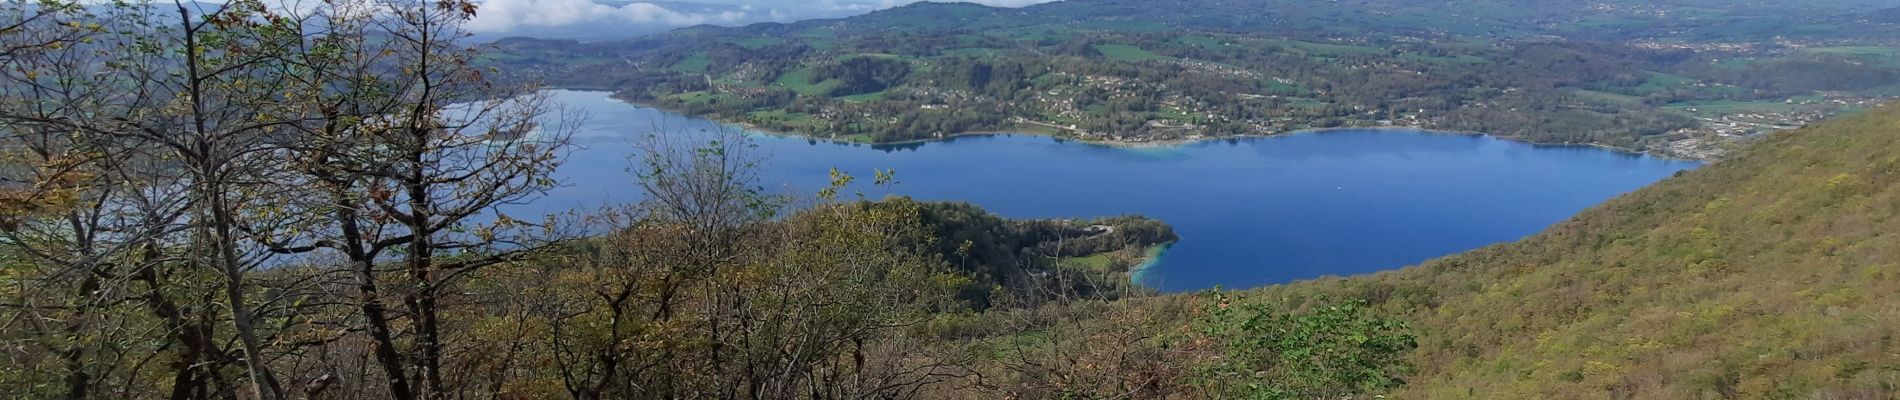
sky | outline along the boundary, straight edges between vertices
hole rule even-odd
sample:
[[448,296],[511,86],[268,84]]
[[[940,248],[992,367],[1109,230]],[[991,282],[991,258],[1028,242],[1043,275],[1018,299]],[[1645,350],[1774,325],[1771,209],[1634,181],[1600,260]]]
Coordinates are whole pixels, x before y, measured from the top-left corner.
[[[738,25],[762,22],[788,22],[807,19],[843,17],[913,3],[917,0],[556,0],[483,0],[476,19],[466,26],[471,32],[486,36],[527,36],[590,39],[630,36],[701,24]],[[966,0],[993,6],[1018,7],[1053,0]]]

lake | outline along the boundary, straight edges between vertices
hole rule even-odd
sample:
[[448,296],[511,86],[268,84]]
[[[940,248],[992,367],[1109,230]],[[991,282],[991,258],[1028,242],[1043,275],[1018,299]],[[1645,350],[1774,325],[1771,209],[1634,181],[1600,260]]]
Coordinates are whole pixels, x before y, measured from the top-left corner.
[[[1030,135],[966,136],[943,141],[890,147],[835,143],[795,137],[756,135],[760,153],[767,154],[764,187],[809,197],[827,183],[827,174],[833,167],[869,181],[874,169],[894,169],[900,182],[887,193],[927,200],[966,201],[1011,218],[1080,218],[1140,213],[1172,224],[1182,238],[1139,282],[1170,293],[1216,287],[1245,288],[1334,275],[1353,275],[1397,268],[1434,258],[1527,236],[1603,201],[1700,164],[1583,147],[1537,146],[1475,135],[1453,135],[1401,130],[1351,130],[1205,142],[1169,147],[1125,148],[1088,144]],[[566,184],[535,204],[549,211],[638,201],[639,193],[626,169],[634,138],[658,128],[682,133],[721,128],[720,124],[615,101],[600,92],[556,91],[556,100],[592,115],[574,140],[580,145],[557,174]],[[860,188],[871,196],[883,196],[883,190]]]

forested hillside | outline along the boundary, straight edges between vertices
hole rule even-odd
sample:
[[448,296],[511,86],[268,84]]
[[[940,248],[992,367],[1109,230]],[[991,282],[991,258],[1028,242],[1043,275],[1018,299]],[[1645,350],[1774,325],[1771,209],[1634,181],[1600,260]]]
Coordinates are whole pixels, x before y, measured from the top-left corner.
[[1012,9],[966,4],[922,3],[845,19],[732,27],[698,27],[627,41],[587,42],[517,38],[499,41],[486,61],[513,77],[562,87],[616,91],[625,100],[769,130],[864,142],[891,142],[937,138],[965,132],[1028,131],[1103,142],[1147,142],[1280,133],[1300,129],[1351,126],[1404,126],[1490,133],[1539,143],[1586,143],[1694,157],[1717,155],[1739,137],[1795,126],[1900,93],[1900,35],[1891,24],[1866,19],[1875,9],[1850,2],[1679,2],[1206,0],[1178,2],[1075,0]]

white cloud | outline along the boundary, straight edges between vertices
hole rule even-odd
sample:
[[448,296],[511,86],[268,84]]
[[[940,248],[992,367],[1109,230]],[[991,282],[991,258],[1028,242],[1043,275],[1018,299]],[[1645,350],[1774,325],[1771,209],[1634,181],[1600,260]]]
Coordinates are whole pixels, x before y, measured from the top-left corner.
[[[807,19],[844,17],[926,1],[953,1],[949,0],[684,0],[678,1],[640,0],[630,3],[602,4],[601,0],[483,0],[476,18],[465,26],[471,33],[491,35],[523,35],[553,37],[608,37],[656,32],[668,29],[699,24],[738,25],[769,21],[788,22]],[[1049,2],[1055,0],[962,0],[998,7],[1016,7]]]
[[581,24],[630,24],[680,26],[704,24],[729,24],[741,22],[748,18],[745,10],[699,13],[675,11],[653,3],[637,2],[619,6],[600,4],[590,0],[488,0],[482,2],[476,18],[467,24],[466,28],[475,33],[501,33],[523,28],[563,27]]

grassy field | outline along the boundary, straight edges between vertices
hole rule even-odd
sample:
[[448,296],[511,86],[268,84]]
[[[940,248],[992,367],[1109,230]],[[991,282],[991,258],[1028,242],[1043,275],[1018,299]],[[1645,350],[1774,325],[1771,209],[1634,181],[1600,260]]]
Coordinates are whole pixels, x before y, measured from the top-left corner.
[[878,101],[883,99],[887,91],[880,91],[876,92],[838,97],[839,99],[850,102],[865,102]]
[[1649,79],[1639,86],[1635,88],[1637,94],[1647,94],[1665,91],[1675,88],[1691,84],[1694,80],[1688,78],[1676,75],[1664,73],[1652,73]]
[[812,82],[812,71],[806,67],[781,75],[775,83],[786,88],[807,96],[828,96],[831,91],[843,83],[836,80],[828,80],[821,82]]
[[1101,271],[1106,270],[1112,267],[1114,262],[1110,255],[1105,254],[1096,254],[1085,257],[1069,257],[1063,258],[1058,261],[1058,265],[1065,267],[1082,269],[1096,271]]
[[1202,116],[1189,113],[1183,110],[1176,108],[1168,107],[1152,113],[1151,117],[1159,119],[1171,120],[1180,123],[1202,123]]
[[705,73],[710,66],[711,60],[703,53],[697,53],[676,63],[670,67],[671,70],[684,73]]

